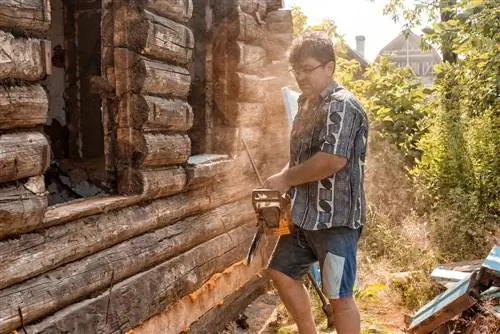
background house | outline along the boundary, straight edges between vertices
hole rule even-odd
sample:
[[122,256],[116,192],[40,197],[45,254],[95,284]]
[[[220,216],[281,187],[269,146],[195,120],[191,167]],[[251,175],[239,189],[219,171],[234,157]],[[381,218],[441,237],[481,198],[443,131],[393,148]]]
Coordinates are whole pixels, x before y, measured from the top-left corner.
[[429,86],[434,82],[435,76],[433,72],[433,66],[441,62],[441,58],[434,48],[430,47],[427,51],[422,51],[421,46],[421,37],[410,31],[407,37],[403,32],[399,35],[380,51],[379,56],[386,56],[399,67],[410,67],[415,74],[417,76],[421,78],[424,85]]

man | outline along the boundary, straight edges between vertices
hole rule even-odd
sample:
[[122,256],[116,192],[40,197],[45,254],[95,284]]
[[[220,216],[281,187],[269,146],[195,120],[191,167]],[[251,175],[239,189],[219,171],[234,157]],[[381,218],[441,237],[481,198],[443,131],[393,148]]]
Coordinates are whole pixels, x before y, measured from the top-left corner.
[[308,32],[292,43],[289,58],[289,62],[302,93],[299,99],[299,110],[292,125],[289,163],[283,170],[267,179],[264,186],[283,192],[289,191],[292,199],[292,220],[294,224],[294,233],[281,237],[269,265],[271,276],[286,307],[297,323],[300,333],[316,333],[309,297],[302,280],[313,262],[319,261],[322,279],[322,289],[332,306],[337,334],[360,333],[360,315],[353,297],[353,287],[355,282],[357,244],[365,218],[365,202],[363,185],[364,167],[368,130],[368,119],[362,107],[352,94],[332,80],[336,64],[335,52],[331,40],[320,32]]

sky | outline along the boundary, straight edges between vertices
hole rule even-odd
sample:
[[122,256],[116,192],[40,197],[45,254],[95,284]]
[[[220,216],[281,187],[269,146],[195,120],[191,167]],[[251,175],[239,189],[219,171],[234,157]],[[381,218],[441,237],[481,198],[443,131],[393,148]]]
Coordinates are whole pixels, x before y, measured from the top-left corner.
[[[383,11],[384,5],[389,1],[385,0],[377,0],[373,1],[365,0],[284,0],[285,8],[289,9],[294,5],[301,7],[303,11],[308,18],[308,24],[312,25],[320,22],[324,19],[332,19],[338,27],[338,31],[343,34],[348,44],[354,49],[356,48],[355,36],[360,35],[365,35],[365,57],[369,62],[374,61],[380,50],[395,38],[401,30],[402,22],[394,23],[390,16],[384,16]],[[419,31],[414,31],[419,34]]]

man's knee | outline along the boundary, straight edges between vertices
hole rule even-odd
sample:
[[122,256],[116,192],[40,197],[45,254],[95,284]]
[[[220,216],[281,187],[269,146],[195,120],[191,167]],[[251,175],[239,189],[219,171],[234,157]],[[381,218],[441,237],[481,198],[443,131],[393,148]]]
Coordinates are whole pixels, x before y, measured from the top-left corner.
[[336,313],[341,313],[350,312],[356,310],[357,312],[357,306],[353,297],[348,297],[346,298],[330,299],[330,303],[332,307],[333,312]]

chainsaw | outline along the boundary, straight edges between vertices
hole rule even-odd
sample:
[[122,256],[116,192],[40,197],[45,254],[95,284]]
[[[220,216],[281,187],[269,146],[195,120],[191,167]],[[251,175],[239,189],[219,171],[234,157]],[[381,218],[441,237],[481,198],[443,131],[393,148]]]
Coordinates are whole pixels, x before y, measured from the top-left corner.
[[280,236],[290,234],[292,231],[292,226],[290,215],[290,201],[287,195],[282,196],[278,190],[258,188],[253,190],[252,195],[252,203],[257,219],[257,231],[253,238],[252,243],[247,256],[247,263],[250,264],[254,256],[260,240],[263,234],[274,236]]

